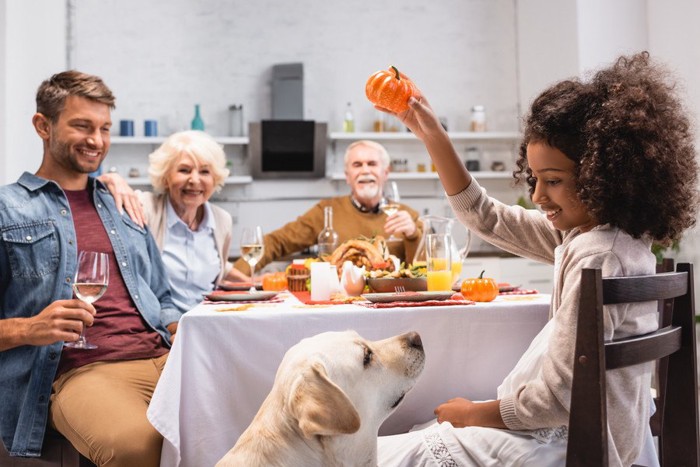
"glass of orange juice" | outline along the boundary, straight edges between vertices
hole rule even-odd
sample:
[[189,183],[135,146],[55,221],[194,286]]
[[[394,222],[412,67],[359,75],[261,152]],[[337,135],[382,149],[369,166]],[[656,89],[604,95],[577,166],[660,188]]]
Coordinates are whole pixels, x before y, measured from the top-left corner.
[[453,275],[452,271],[451,244],[452,240],[450,234],[429,234],[426,238],[427,279],[427,291],[450,291],[451,289]]

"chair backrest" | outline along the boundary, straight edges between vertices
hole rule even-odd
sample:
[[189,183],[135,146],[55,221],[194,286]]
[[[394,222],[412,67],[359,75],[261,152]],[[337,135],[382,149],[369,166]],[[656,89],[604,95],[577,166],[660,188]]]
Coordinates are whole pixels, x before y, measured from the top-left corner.
[[[655,389],[656,395],[654,398],[654,402],[657,409],[650,420],[650,426],[652,435],[658,437],[658,449],[661,453],[663,441],[662,432],[664,409],[664,397],[668,371],[668,358],[662,358],[657,363],[656,370],[652,380],[652,385]],[[673,307],[674,299],[668,299],[658,301],[659,323],[659,327],[662,328],[672,325]],[[656,273],[673,272],[675,269],[675,263],[673,258],[662,258],[661,262],[656,264]]]
[[[662,394],[664,415],[661,436],[663,440],[660,456],[663,465],[677,465],[697,466],[700,458],[698,451],[698,396],[693,281],[693,269],[691,264],[679,264],[676,272],[644,276],[603,278],[600,269],[584,269],[582,273],[581,294],[579,309],[569,425],[569,438],[567,452],[567,466],[608,466],[608,454],[606,386],[605,371],[664,358],[668,359],[668,375],[665,389]],[[673,301],[672,324],[652,333],[608,342],[603,342],[603,305],[652,301]]]

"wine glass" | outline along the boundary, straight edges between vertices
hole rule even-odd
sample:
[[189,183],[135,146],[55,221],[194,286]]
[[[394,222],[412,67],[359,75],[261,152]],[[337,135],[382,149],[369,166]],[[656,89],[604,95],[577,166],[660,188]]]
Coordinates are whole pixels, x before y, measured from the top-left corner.
[[[397,212],[400,208],[399,201],[400,203],[400,197],[397,183],[394,181],[387,181],[384,186],[383,191],[383,198],[379,208],[388,216],[391,216]],[[387,241],[397,241],[401,239],[392,234],[391,234]]]
[[257,226],[253,227],[247,227],[242,230],[240,245],[241,256],[249,264],[251,272],[251,279],[252,285],[250,289],[251,293],[256,291],[254,274],[255,270],[255,266],[262,257],[264,252],[264,246],[263,235],[261,226]]
[[[107,289],[109,278],[109,258],[107,254],[93,251],[82,251],[79,253],[78,264],[73,285],[73,289],[76,297],[84,302],[91,304],[98,300],[104,294]],[[88,343],[84,335],[84,326],[77,341],[63,343],[64,346],[79,349],[92,349],[97,348],[97,345]]]

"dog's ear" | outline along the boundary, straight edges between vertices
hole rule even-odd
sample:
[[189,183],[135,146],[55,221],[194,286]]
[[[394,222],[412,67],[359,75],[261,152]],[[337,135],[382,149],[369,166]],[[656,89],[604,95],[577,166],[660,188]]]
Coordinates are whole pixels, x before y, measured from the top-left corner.
[[325,368],[321,363],[316,362],[308,369],[298,376],[291,388],[288,400],[289,412],[297,419],[300,429],[306,438],[310,438],[315,435],[333,435],[354,433],[359,430],[361,422],[359,414],[351,401],[343,391],[328,378]]

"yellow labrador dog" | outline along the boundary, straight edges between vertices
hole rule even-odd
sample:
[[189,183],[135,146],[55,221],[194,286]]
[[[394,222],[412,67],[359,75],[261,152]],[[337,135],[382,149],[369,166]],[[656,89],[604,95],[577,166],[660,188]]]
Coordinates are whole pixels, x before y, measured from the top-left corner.
[[394,410],[413,386],[424,367],[425,356],[420,336],[413,332],[378,341],[367,341],[353,331],[323,333],[303,340],[288,350],[279,366],[272,389],[252,422],[231,450],[217,463],[217,467],[238,466],[324,466],[377,466],[377,436],[380,425]]

